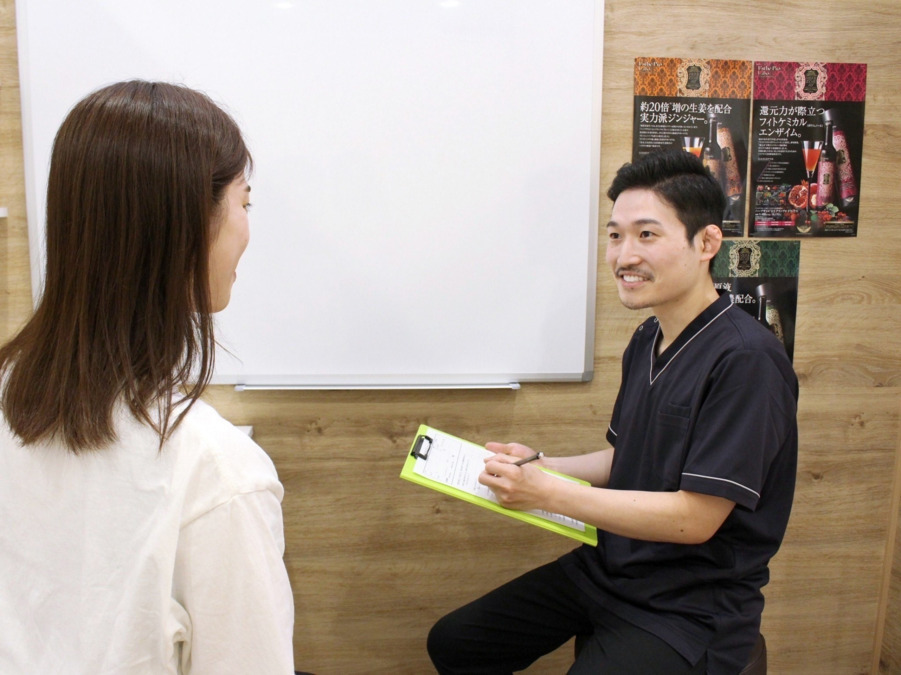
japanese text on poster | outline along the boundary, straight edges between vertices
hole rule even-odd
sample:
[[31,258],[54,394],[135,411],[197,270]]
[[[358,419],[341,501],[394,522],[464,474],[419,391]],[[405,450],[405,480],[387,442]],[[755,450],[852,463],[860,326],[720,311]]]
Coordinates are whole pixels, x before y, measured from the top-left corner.
[[761,241],[751,240],[726,240],[712,263],[712,274],[716,287],[730,293],[734,304],[750,314],[776,335],[786,348],[789,358],[793,358],[797,307],[800,241]]
[[726,236],[744,236],[744,222],[752,73],[752,62],[746,61],[639,57],[635,61],[634,85],[633,160],[652,151],[667,148],[680,148],[698,155],[722,185],[727,197],[727,208],[724,214],[723,231]]

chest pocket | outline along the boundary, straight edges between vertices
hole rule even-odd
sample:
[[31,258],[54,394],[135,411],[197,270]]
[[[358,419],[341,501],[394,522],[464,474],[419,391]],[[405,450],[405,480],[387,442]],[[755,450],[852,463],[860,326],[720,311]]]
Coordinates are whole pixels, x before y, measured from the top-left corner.
[[650,430],[649,457],[650,461],[648,465],[651,480],[654,484],[649,488],[661,490],[675,490],[679,488],[689,434],[691,407],[672,404],[665,404],[660,407]]

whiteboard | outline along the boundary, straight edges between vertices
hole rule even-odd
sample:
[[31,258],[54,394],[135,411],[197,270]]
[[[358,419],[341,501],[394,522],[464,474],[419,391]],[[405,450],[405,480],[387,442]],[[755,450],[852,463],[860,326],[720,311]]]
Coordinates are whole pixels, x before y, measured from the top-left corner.
[[250,246],[241,261],[229,308],[217,315],[218,352],[214,383],[270,387],[388,387],[514,386],[523,381],[589,381],[593,371],[604,0],[143,0],[16,0],[29,230],[35,299],[41,294],[44,198],[52,139],[69,108],[89,92],[113,81],[137,78],[180,82],[204,91],[231,112],[244,132],[254,158]]

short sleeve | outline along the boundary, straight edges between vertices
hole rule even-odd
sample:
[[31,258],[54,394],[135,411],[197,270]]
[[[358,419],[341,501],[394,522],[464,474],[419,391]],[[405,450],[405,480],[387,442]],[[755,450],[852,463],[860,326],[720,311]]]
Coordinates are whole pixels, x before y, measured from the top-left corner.
[[649,327],[652,320],[648,320],[637,328],[624,352],[622,362],[621,382],[611,415],[611,419],[606,432],[606,439],[611,446],[615,448],[620,425],[620,419],[623,400],[627,384],[630,380],[631,373],[636,353],[640,347],[640,342],[642,338],[646,339],[652,332]]
[[796,401],[794,389],[770,355],[758,351],[738,350],[728,353],[712,371],[705,385],[707,391],[694,428],[681,480],[681,489],[727,498],[748,509],[755,510],[771,463],[790,437],[796,413]]

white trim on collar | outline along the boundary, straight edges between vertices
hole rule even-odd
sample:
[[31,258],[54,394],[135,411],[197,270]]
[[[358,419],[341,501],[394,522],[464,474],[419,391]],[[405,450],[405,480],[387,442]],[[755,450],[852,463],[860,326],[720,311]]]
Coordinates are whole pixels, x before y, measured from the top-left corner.
[[652,386],[656,380],[688,345],[694,339],[715,321],[719,318],[727,311],[733,307],[732,303],[720,312],[701,328],[683,345],[679,349],[669,360],[663,368],[658,372],[656,376],[653,376],[653,370],[655,358],[655,351],[654,347],[657,343],[660,333],[660,326],[658,321],[657,332],[652,343],[652,348],[650,354],[649,386]]

